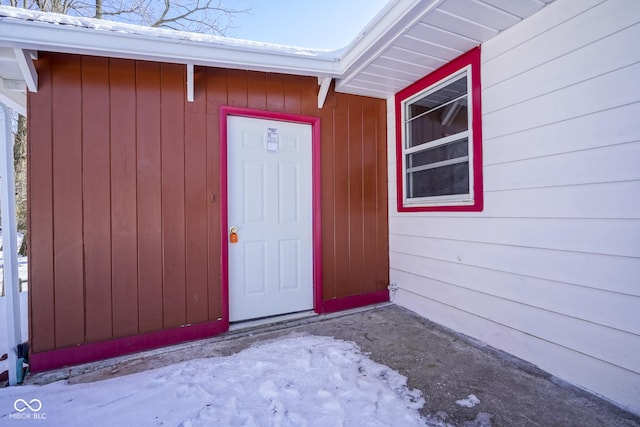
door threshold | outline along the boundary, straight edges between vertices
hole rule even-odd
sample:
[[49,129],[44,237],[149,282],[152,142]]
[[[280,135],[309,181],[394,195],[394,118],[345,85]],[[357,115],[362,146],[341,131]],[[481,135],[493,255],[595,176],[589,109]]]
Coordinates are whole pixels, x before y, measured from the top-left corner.
[[318,316],[319,315],[312,310],[304,311],[279,315],[241,321],[230,323],[229,328],[230,332],[262,326],[307,318]]

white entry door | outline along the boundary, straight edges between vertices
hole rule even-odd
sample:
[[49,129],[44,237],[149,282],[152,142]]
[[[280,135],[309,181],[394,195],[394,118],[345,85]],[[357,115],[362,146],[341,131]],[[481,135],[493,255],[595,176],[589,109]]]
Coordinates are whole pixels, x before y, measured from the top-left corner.
[[[312,199],[312,128],[310,124],[304,124],[234,116],[228,116],[227,130],[228,170],[228,220],[229,228],[227,237],[229,253],[229,321],[238,321],[313,309]],[[236,237],[231,238],[231,231],[236,231]]]

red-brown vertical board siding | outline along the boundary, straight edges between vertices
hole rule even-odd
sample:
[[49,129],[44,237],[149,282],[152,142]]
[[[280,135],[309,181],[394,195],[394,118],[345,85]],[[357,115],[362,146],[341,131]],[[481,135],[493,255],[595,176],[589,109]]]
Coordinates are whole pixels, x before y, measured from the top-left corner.
[[335,94],[331,91],[320,114],[322,122],[322,185],[323,291],[325,300],[381,291],[388,285],[388,271],[386,161],[386,113],[384,101],[342,94]]
[[378,183],[377,154],[378,145],[377,122],[377,101],[370,98],[363,98],[362,120],[363,124],[362,173],[363,179],[363,225],[364,271],[363,284],[366,290],[376,286],[377,278],[377,262],[373,265],[372,260],[377,260],[378,251],[377,226],[379,212],[377,204]]
[[319,88],[317,78],[311,77],[301,77],[301,114],[308,116],[319,116],[319,111],[317,106],[318,100],[317,96]]
[[285,109],[285,101],[283,76],[279,74],[266,74],[266,81],[267,105],[267,110],[275,112],[283,112]]
[[[349,204],[350,198],[350,171],[353,166],[349,164],[349,96],[342,94],[337,94],[337,101],[334,113],[334,167],[333,171],[335,175],[334,188],[334,208],[335,264],[335,280],[336,294],[331,297],[343,297],[351,294],[350,273],[351,256],[350,239],[350,208]],[[325,294],[325,299],[331,296]]]
[[298,76],[286,75],[283,77],[284,81],[284,91],[285,109],[288,113],[297,114],[301,114],[301,78]]
[[31,351],[43,352],[55,349],[55,338],[53,240],[53,199],[52,140],[52,71],[51,54],[41,54],[35,65],[39,78],[38,93],[28,93],[28,161],[28,212],[29,242],[28,246],[29,272],[29,337]]
[[82,217],[82,153],[81,140],[82,136],[81,91],[81,61],[79,56],[64,55],[59,57],[53,64],[53,143],[53,212],[55,307],[55,324],[56,346],[65,347],[84,343],[84,291]]
[[139,329],[141,333],[163,329],[163,294],[162,255],[162,214],[161,148],[160,83],[160,64],[138,60],[136,64],[136,108],[137,124],[136,128],[137,148],[137,174],[138,272]]
[[207,154],[207,176],[209,201],[208,206],[208,267],[210,319],[214,320],[223,317],[223,302],[221,298],[221,245],[226,243],[226,232],[222,237],[220,227],[221,215],[220,206],[221,190],[220,186],[219,107],[227,104],[227,70],[214,68],[207,70]]
[[186,239],[186,303],[187,323],[194,324],[209,320],[208,286],[207,227],[207,210],[209,199],[207,189],[207,159],[205,154],[207,146],[206,101],[206,90],[205,81],[199,77],[207,73],[205,69],[195,68],[194,101],[185,103],[185,165]]
[[111,127],[111,175],[112,277],[113,319],[113,337],[123,337],[137,334],[139,330],[138,326],[137,221],[136,203],[137,199],[136,120],[135,61],[111,59],[110,75]]
[[350,257],[350,293],[357,294],[364,292],[363,281],[364,268],[363,225],[363,145],[362,141],[363,135],[362,98],[350,96],[349,101],[349,134],[348,141],[349,149],[348,162],[350,167],[349,172],[349,235]]
[[387,134],[387,126],[386,122],[387,118],[386,103],[383,101],[379,101],[377,107],[377,135],[378,139],[377,150],[377,238],[377,288],[381,290],[385,289],[389,284],[389,242],[388,219],[388,184],[387,179],[388,169],[387,146],[386,142]]
[[109,176],[110,170],[109,85],[109,59],[85,56],[82,60],[82,187],[84,250],[85,280],[86,340],[92,342],[110,339],[112,335],[111,255],[111,230],[110,213],[111,209],[110,192],[110,180],[104,178]]
[[29,116],[30,335],[32,351],[38,353],[84,343],[98,343],[107,339],[125,337],[223,318],[226,302],[221,299],[221,248],[228,236],[220,231],[220,206],[219,107],[228,105],[321,117],[323,296],[326,301],[384,290],[388,280],[386,125],[385,101],[335,93],[332,89],[321,111],[317,107],[317,78],[199,67],[195,71],[195,103],[186,103],[185,66],[44,53],[37,63],[40,82],[39,93],[29,95]]
[[336,249],[335,222],[336,217],[335,210],[335,154],[334,106],[329,103],[329,99],[335,102],[335,96],[330,96],[320,112],[321,126],[321,162],[322,168],[321,181],[322,239],[322,260],[323,282],[323,297],[326,299],[335,297],[337,293],[336,288],[336,262],[335,253]]
[[248,103],[247,107],[253,109],[264,110],[267,108],[266,89],[266,78],[265,73],[252,71],[248,71],[247,74],[247,91]]
[[186,295],[185,280],[186,272],[185,257],[186,253],[185,242],[185,210],[184,125],[184,104],[186,96],[184,89],[185,75],[184,66],[173,64],[161,64],[161,98],[162,168],[162,205],[163,227],[163,296],[164,328],[176,327],[186,324]]
[[[220,105],[227,105],[228,101],[227,94],[227,76],[228,70],[219,68],[207,68],[206,79],[207,103],[207,114],[214,115],[218,118],[219,112]],[[219,139],[219,135],[215,135],[216,144]]]
[[242,107],[247,107],[248,100],[247,87],[247,71],[230,71],[227,75],[228,104],[231,106]]

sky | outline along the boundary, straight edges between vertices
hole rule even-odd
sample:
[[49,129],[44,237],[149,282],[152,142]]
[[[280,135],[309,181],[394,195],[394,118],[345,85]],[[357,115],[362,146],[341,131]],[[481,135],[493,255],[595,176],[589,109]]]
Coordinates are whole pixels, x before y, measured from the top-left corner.
[[251,10],[247,13],[238,15],[234,20],[235,29],[230,30],[227,35],[231,37],[308,48],[336,50],[347,46],[358,36],[386,4],[389,0],[236,0],[227,4],[236,8],[247,8]]
[[0,425],[77,426],[151,426],[162,425],[187,427],[204,426],[234,426],[323,427],[327,426],[382,427],[394,425],[406,427],[433,425],[418,412],[426,402],[420,391],[408,388],[406,377],[384,365],[371,361],[354,343],[326,337],[307,335],[291,335],[274,341],[261,343],[231,356],[192,360],[152,370],[90,383],[72,384],[62,381],[42,386],[29,385],[0,389]]

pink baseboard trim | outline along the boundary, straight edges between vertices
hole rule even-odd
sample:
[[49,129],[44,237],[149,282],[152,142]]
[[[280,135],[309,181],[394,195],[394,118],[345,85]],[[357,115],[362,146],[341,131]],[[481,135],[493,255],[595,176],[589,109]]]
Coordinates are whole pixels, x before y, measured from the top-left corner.
[[189,341],[212,337],[220,334],[228,330],[228,324],[222,320],[147,333],[140,335],[81,345],[49,351],[29,354],[29,371],[34,372],[39,372],[57,369],[62,367],[92,362],[143,351],[177,344]]
[[383,290],[369,293],[331,299],[323,301],[323,313],[329,313],[356,308],[368,305],[385,302],[389,301],[389,290]]
[[[143,351],[179,344],[184,342],[207,338],[222,334],[228,330],[228,322],[222,320],[148,333],[140,335],[81,345],[43,352],[29,354],[29,370],[34,373],[97,361]],[[387,290],[373,292],[322,301],[322,313],[331,313],[389,301],[389,294]]]

